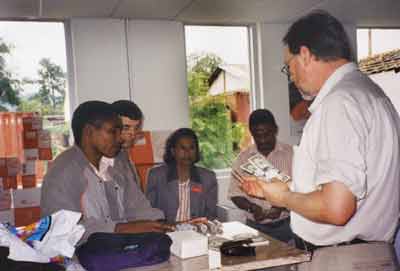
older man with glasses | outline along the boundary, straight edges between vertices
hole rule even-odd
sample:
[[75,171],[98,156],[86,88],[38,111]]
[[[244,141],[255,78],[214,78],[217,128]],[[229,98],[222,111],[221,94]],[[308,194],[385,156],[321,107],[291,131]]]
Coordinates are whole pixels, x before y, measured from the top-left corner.
[[266,198],[273,206],[285,207],[291,211],[291,227],[296,236],[296,244],[299,248],[314,251],[313,262],[299,265],[299,270],[400,270],[391,243],[398,225],[400,210],[400,120],[392,104],[381,89],[370,79],[359,71],[352,59],[349,40],[341,23],[331,15],[323,11],[316,11],[301,18],[292,25],[283,39],[285,64],[283,70],[304,96],[315,98],[310,107],[311,115],[304,129],[300,144],[294,152],[293,171],[293,181],[290,185],[277,181],[268,183],[256,180],[249,180],[241,186],[249,195]]

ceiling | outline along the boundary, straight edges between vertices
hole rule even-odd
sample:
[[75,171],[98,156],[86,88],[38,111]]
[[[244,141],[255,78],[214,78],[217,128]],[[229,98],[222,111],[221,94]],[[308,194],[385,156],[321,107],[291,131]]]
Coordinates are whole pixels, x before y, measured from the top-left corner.
[[355,23],[360,27],[400,27],[400,0],[394,0],[281,0],[0,0],[0,19],[28,19],[41,20],[54,19],[61,20],[73,17],[98,17],[117,18],[174,20],[197,24],[245,24],[258,22],[273,23],[288,23],[313,9],[326,9],[344,22]]

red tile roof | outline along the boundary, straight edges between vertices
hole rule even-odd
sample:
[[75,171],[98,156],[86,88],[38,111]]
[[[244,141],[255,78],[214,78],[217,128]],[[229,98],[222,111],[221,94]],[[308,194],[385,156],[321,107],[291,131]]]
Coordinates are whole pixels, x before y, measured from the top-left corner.
[[395,72],[400,72],[400,49],[395,50],[379,54],[359,60],[359,69],[366,74],[370,74],[379,73],[387,71],[395,70]]

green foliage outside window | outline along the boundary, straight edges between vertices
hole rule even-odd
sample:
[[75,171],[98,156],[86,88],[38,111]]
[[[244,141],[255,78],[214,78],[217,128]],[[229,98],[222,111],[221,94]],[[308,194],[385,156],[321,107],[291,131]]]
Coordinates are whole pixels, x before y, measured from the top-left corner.
[[10,54],[12,50],[12,46],[6,43],[0,38],[0,111],[8,111],[10,106],[15,106],[19,105],[20,101],[20,92],[22,91],[19,80],[14,78],[10,71],[6,68],[6,59],[5,61],[6,56]]
[[209,84],[208,80],[210,76],[222,62],[220,58],[211,54],[201,55],[203,56],[195,55],[189,56],[188,75],[188,85],[190,108],[191,126],[195,131],[199,138],[202,159],[199,163],[208,168],[218,169],[230,167],[232,161],[237,154],[237,148],[244,133],[245,128],[240,124],[232,123],[229,109],[226,104],[226,99],[225,95],[212,96],[208,95]]
[[49,115],[62,115],[64,111],[64,104],[66,89],[66,84],[65,73],[60,66],[54,63],[49,58],[42,58],[39,63],[40,66],[38,71],[39,79],[37,80],[27,80],[26,83],[35,83],[39,85],[39,89],[38,92],[30,97],[23,98],[19,108],[21,111],[32,112],[40,112],[42,116]]
[[[34,80],[27,78],[20,80],[16,79],[12,73],[7,69],[6,56],[12,53],[13,47],[5,42],[0,38],[0,111],[9,111],[13,107],[17,107],[18,111],[29,112],[39,112],[43,115],[63,114],[66,86],[65,73],[60,66],[52,62],[50,59],[46,58],[41,59],[39,63],[40,66],[38,72],[39,78],[38,80]],[[22,86],[29,84],[39,84],[39,92],[29,97],[21,97],[21,92],[23,92]]]
[[[42,58],[39,63],[38,75],[38,79],[25,78],[20,80],[15,78],[15,75],[7,68],[6,57],[12,53],[13,47],[0,38],[0,111],[39,112],[44,118],[44,125],[45,129],[50,131],[52,135],[52,144],[53,158],[68,146],[69,125],[65,123],[56,124],[46,121],[46,116],[54,117],[61,116],[61,120],[64,113],[64,104],[66,89],[66,75],[61,66],[54,63],[48,58]],[[29,96],[20,96],[23,91],[23,87],[29,84],[38,84],[38,92]]]

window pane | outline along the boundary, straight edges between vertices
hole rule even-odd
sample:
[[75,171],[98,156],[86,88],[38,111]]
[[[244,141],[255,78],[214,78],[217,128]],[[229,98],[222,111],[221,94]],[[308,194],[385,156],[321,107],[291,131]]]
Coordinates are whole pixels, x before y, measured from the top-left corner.
[[251,80],[249,64],[248,31],[247,27],[197,26],[185,26],[186,41],[187,73],[190,108],[191,125],[199,137],[202,159],[200,163],[209,168],[218,169],[230,167],[232,161],[240,150],[248,146],[251,140],[247,127],[247,123],[250,110]]
[[65,122],[64,111],[64,105],[67,97],[66,72],[66,56],[64,27],[63,23],[57,22],[1,21],[0,26],[0,63],[1,75],[0,82],[2,95],[0,97],[0,122],[2,133],[0,133],[0,159],[5,158],[13,165],[5,177],[11,179],[14,186],[17,181],[18,186],[33,187],[40,183],[47,169],[48,164],[54,157],[68,146],[69,125]]
[[400,29],[357,29],[357,42],[359,66],[360,70],[368,75],[375,83],[379,85],[390,99],[398,112],[400,113],[400,94],[398,86],[400,85]]

